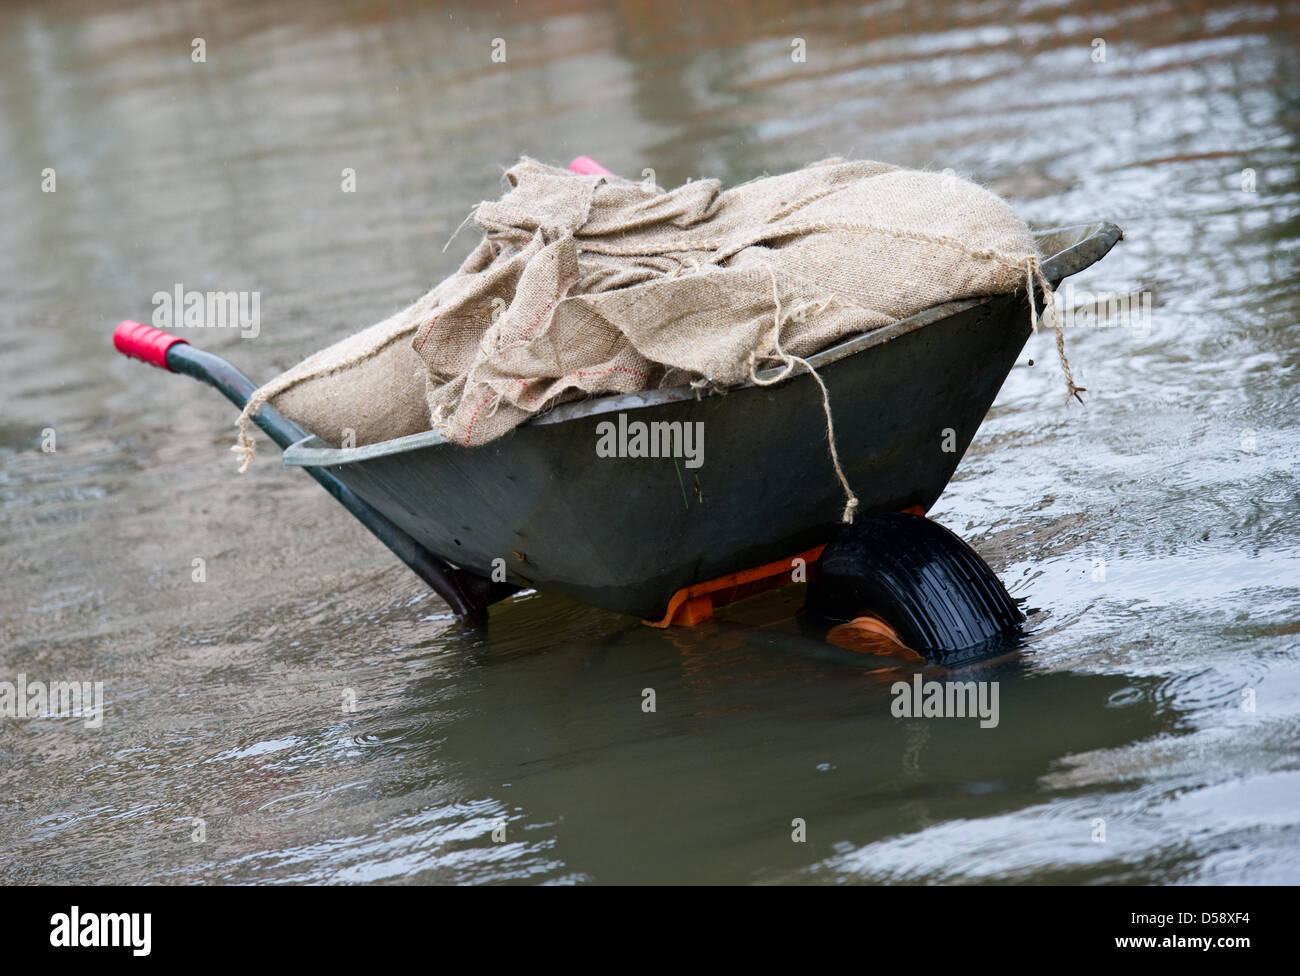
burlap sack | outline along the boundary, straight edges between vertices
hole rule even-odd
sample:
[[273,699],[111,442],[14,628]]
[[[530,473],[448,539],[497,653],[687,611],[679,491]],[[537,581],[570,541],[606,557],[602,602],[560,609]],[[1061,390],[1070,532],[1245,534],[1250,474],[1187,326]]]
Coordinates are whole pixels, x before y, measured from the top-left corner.
[[656,385],[668,374],[723,388],[745,382],[762,366],[808,356],[845,335],[880,327],[947,300],[1010,292],[1024,285],[1034,247],[1026,224],[995,195],[950,176],[906,170],[880,163],[829,161],[725,191],[711,179],[666,192],[619,178],[577,175],[525,159],[507,173],[512,189],[499,201],[481,204],[474,217],[490,243],[511,255],[481,275],[478,285],[445,302],[416,331],[413,346],[429,370],[428,398],[432,422],[450,438],[469,447],[493,439],[547,406],[573,396],[637,390]]
[[418,326],[434,314],[440,300],[453,296],[456,289],[472,286],[476,275],[490,264],[497,251],[484,240],[468,257],[454,276],[445,280],[412,305],[377,324],[326,347],[257,389],[240,415],[240,440],[233,449],[242,456],[241,472],[245,471],[255,452],[246,426],[262,405],[269,402],[291,420],[335,447],[344,443],[369,444],[430,429],[429,414],[425,396],[426,368],[410,344]]
[[[780,363],[789,371],[840,337],[881,327],[950,300],[1008,293],[1039,281],[1050,300],[1029,230],[1004,200],[952,175],[907,170],[878,162],[830,160],[724,191],[716,180],[695,181],[671,191],[609,176],[579,175],[525,158],[506,173],[510,188],[500,200],[481,203],[473,215],[484,239],[458,272],[397,316],[315,355],[257,392],[240,424],[268,399],[286,414],[332,443],[349,427],[360,444],[433,428],[466,447],[488,442],[556,403],[578,397],[674,385],[724,388],[757,379],[757,370]],[[247,459],[252,449],[241,426],[241,449]]]

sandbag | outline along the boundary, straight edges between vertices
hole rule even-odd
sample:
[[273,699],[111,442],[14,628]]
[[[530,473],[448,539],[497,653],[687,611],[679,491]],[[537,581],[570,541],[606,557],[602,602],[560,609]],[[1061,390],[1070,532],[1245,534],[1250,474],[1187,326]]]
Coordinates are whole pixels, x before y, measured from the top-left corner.
[[467,448],[493,440],[546,408],[574,398],[690,384],[706,390],[756,381],[758,369],[783,364],[783,378],[814,353],[849,335],[880,328],[943,302],[1012,292],[1038,281],[1051,301],[1029,230],[1008,204],[992,193],[951,175],[909,170],[878,162],[832,159],[725,190],[716,179],[693,181],[671,191],[607,175],[581,175],[524,158],[507,172],[508,190],[499,200],[481,203],[472,214],[483,239],[457,272],[398,315],[320,352],[258,390],[241,417],[240,453],[251,459],[246,421],[266,401],[331,444],[350,428],[360,445],[432,428]]
[[450,295],[455,287],[470,285],[475,273],[484,269],[496,253],[484,241],[464,262],[456,274],[438,285],[409,307],[314,354],[256,390],[240,416],[240,442],[233,449],[242,456],[241,473],[254,455],[252,442],[247,436],[247,423],[265,403],[271,403],[282,414],[332,446],[369,444],[431,429],[425,395],[427,369],[411,345],[416,329],[434,314],[443,295]]

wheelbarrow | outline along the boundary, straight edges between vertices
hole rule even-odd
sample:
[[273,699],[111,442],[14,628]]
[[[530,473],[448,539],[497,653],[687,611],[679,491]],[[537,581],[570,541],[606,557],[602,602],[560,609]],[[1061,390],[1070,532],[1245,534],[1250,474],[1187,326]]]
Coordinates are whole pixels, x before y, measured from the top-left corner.
[[[699,624],[716,608],[772,587],[807,581],[806,618],[824,629],[854,623],[888,641],[929,657],[978,646],[1012,632],[1023,618],[995,575],[969,546],[924,515],[941,495],[1031,332],[1028,302],[1042,297],[1019,293],[945,303],[883,328],[845,339],[807,359],[828,390],[841,465],[860,502],[854,523],[841,524],[843,497],[828,454],[821,389],[805,369],[774,387],[750,383],[720,395],[702,395],[687,386],[563,403],[485,445],[466,449],[431,431],[357,447],[333,448],[266,405],[254,421],[284,452],[284,465],[302,468],[376,535],[468,624],[482,624],[489,606],[525,588],[554,593],[659,626]],[[113,333],[121,353],[203,380],[241,408],[257,386],[230,363],[150,326],[124,320]],[[703,466],[686,468],[681,458],[601,457],[595,448],[607,426],[634,423],[701,424],[708,445]],[[1113,224],[1097,223],[1037,232],[1045,278],[1054,285],[1100,260],[1123,235]]]

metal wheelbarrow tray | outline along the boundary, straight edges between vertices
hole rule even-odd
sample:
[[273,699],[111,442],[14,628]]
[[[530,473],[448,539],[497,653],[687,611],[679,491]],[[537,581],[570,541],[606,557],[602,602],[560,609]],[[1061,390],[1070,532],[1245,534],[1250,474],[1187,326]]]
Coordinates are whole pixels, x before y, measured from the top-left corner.
[[[747,385],[722,394],[702,395],[686,387],[565,403],[481,447],[462,448],[432,431],[360,447],[337,449],[309,436],[286,449],[284,464],[327,472],[425,548],[455,566],[487,579],[504,565],[510,583],[563,595],[604,609],[657,621],[665,616],[674,595],[696,584],[817,549],[839,531],[843,496],[829,459],[821,394],[806,371],[774,387]],[[809,358],[828,388],[840,458],[860,502],[859,514],[928,510],[942,493],[1030,334],[1027,295],[1019,293],[939,305],[893,325],[842,341]],[[598,425],[621,414],[629,421],[703,423],[703,465],[693,470],[674,458],[613,458],[597,456]],[[1054,285],[1100,260],[1123,235],[1113,224],[1097,223],[1036,233],[1045,275]],[[941,450],[943,430],[955,431],[956,451]]]

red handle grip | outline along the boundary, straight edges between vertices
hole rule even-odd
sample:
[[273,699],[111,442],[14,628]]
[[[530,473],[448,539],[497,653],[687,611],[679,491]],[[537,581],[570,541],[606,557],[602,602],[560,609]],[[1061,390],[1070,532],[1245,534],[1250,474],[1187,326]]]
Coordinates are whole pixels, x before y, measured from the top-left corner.
[[113,342],[117,350],[128,357],[135,358],[160,368],[167,369],[166,362],[167,351],[177,343],[187,343],[187,340],[133,320],[124,320],[118,324],[113,333]]

